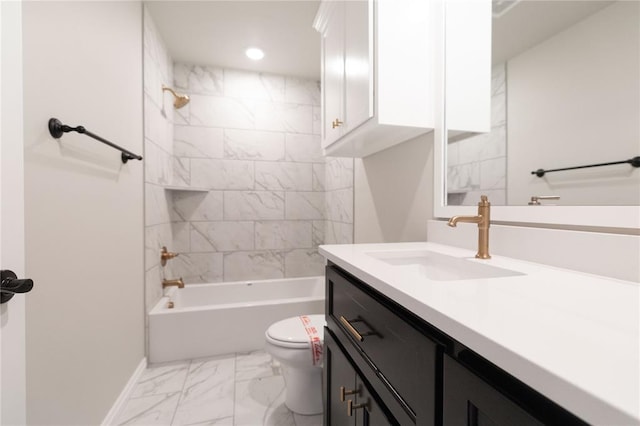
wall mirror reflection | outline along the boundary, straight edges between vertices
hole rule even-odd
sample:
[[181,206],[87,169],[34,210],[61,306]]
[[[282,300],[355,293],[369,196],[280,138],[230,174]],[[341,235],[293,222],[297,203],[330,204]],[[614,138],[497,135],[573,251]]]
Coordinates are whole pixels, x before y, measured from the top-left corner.
[[481,194],[487,194],[494,206],[526,206],[533,196],[553,196],[559,199],[541,200],[540,203],[568,206],[640,206],[640,170],[629,163],[548,173],[541,177],[531,173],[539,169],[555,169],[628,160],[640,155],[640,5],[634,1],[546,1],[532,0],[494,1],[491,22],[491,69],[490,112],[487,116],[486,131],[470,132],[456,127],[456,111],[448,108],[447,126],[445,199],[448,206],[476,205]]

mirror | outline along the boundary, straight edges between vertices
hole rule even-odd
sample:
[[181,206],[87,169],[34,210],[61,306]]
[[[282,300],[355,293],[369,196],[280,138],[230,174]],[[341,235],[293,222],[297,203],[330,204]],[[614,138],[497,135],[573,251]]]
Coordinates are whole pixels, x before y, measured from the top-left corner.
[[[459,60],[461,43],[457,42],[452,31],[461,31],[457,2],[446,2],[445,10],[447,32],[445,41],[446,109],[446,127],[440,131],[440,154],[436,163],[437,182],[436,216],[444,217],[460,213],[464,206],[476,206],[481,194],[488,194],[493,206],[515,206],[494,209],[493,219],[519,222],[562,223],[600,226],[637,227],[640,219],[640,168],[627,163],[544,173],[540,178],[535,173],[538,169],[551,170],[630,160],[640,155],[640,7],[639,2],[617,1],[578,1],[494,0],[491,8],[491,73],[476,78],[475,85],[465,92],[485,96],[485,103],[474,104],[473,115],[480,118],[481,123],[466,126],[459,117],[470,112],[464,110],[464,93],[459,95],[449,82]],[[540,205],[528,206],[532,196],[556,196],[560,199],[538,201]],[[600,217],[604,211],[622,213],[618,218]],[[477,86],[490,80],[487,90],[478,92]],[[566,206],[599,206],[576,210]],[[581,217],[574,221],[567,214]]]

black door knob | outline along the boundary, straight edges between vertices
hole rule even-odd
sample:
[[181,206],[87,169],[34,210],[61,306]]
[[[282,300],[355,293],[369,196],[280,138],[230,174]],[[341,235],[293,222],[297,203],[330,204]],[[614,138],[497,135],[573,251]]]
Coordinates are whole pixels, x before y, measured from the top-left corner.
[[5,303],[11,299],[16,293],[25,293],[30,291],[33,287],[33,280],[29,279],[18,279],[15,273],[10,270],[0,270],[0,304]]

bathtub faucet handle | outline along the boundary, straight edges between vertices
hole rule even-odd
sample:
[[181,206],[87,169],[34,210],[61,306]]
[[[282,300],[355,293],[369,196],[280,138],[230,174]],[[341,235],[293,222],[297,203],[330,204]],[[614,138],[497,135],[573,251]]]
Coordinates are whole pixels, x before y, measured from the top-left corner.
[[163,246],[161,250],[161,265],[164,266],[166,265],[167,261],[176,257],[180,254],[178,253],[174,253],[167,250],[166,246]]

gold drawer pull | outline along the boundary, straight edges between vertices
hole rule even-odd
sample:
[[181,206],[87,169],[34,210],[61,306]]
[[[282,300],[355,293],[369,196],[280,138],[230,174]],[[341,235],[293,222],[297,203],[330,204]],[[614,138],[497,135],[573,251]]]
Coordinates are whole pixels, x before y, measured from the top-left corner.
[[352,400],[347,400],[347,414],[350,418],[353,414],[353,410],[356,410],[362,408],[367,408],[368,410],[368,404],[366,403],[358,404],[354,405]]
[[362,333],[358,332],[355,328],[350,322],[366,322],[362,319],[356,318],[358,319],[347,320],[344,316],[340,316],[340,321],[343,325],[351,334],[355,339],[361,342],[364,340],[364,336],[372,336],[378,334],[374,331],[370,331]]
[[343,124],[343,122],[336,118],[332,123],[332,128],[334,129],[338,127]]
[[352,335],[354,337],[359,341],[363,341],[364,339],[362,335],[356,330],[344,316],[340,316],[340,321],[347,329]]
[[343,402],[345,401],[345,396],[348,395],[357,394],[358,392],[358,390],[357,389],[351,390],[345,390],[347,389],[343,386],[340,386],[339,388],[340,394],[339,392],[340,397],[340,401]]

